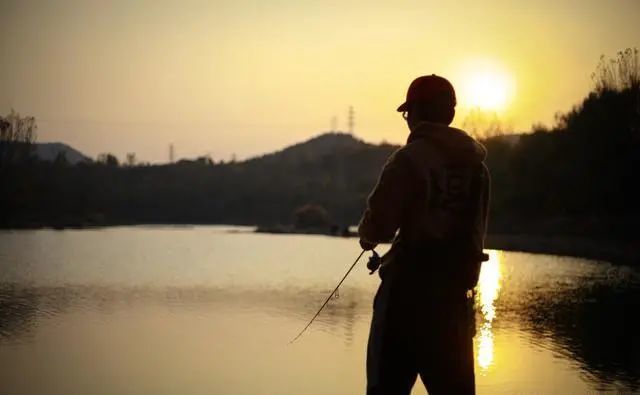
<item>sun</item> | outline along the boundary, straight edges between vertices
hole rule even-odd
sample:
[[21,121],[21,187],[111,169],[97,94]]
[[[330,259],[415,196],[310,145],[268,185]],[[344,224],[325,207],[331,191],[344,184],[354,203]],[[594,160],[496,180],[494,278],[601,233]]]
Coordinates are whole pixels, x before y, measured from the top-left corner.
[[469,83],[469,104],[474,107],[478,107],[485,110],[503,110],[507,101],[507,85],[505,79],[498,74],[486,73],[479,74],[471,76]]
[[502,70],[496,65],[485,65],[473,67],[466,71],[462,80],[459,102],[466,107],[473,108],[479,108],[485,111],[499,112],[505,110],[507,106],[513,90],[513,84],[509,74]]

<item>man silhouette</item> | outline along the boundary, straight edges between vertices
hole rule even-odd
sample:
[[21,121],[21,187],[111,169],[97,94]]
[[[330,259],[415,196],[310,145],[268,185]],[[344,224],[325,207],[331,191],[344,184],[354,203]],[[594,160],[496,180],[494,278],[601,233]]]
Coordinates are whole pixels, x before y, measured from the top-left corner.
[[374,309],[367,352],[367,394],[409,394],[419,373],[429,394],[475,394],[473,352],[473,324],[470,295],[478,280],[481,262],[488,258],[482,251],[487,220],[490,182],[489,173],[483,162],[487,153],[484,147],[463,131],[448,126],[454,118],[456,101],[454,88],[446,79],[435,75],[418,77],[410,85],[405,102],[398,108],[407,122],[410,132],[407,143],[391,155],[380,174],[378,182],[368,199],[367,206],[359,225],[360,245],[366,250],[372,250],[379,243],[393,240],[391,248],[383,258],[379,273],[382,280],[374,300]]

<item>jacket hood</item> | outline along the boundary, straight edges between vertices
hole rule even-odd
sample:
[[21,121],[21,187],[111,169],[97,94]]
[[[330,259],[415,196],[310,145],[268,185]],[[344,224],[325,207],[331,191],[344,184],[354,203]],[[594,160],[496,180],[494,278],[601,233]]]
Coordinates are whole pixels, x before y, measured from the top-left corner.
[[423,139],[427,140],[444,152],[445,155],[455,160],[480,163],[485,160],[487,153],[486,148],[472,137],[462,130],[444,125],[427,122],[422,122],[415,127],[411,132],[406,143],[408,144],[419,139]]

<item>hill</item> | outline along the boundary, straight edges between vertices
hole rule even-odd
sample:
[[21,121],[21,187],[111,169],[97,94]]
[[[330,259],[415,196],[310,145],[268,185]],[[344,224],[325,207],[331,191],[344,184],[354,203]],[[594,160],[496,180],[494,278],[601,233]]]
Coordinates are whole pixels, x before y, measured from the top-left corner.
[[348,133],[336,132],[328,132],[316,136],[306,141],[292,145],[281,150],[255,158],[251,158],[245,162],[254,162],[262,160],[271,161],[288,161],[293,162],[298,161],[311,160],[338,152],[346,152],[371,147],[373,146],[365,142]]
[[[366,197],[377,180],[379,170],[389,156],[397,147],[390,145],[372,145],[345,133],[324,133],[304,142],[293,145],[279,151],[241,162],[225,164],[217,167],[218,182],[228,186],[215,194],[230,211],[224,215],[226,221],[260,224],[287,224],[292,222],[292,213],[298,208],[309,203],[321,205],[327,209],[333,222],[343,226],[355,223],[363,207]],[[226,214],[234,211],[239,214],[230,217]]]
[[74,165],[83,162],[89,162],[93,160],[79,151],[66,144],[55,142],[53,143],[37,143],[33,144],[33,156],[42,161],[47,161],[51,162],[63,154],[68,163]]

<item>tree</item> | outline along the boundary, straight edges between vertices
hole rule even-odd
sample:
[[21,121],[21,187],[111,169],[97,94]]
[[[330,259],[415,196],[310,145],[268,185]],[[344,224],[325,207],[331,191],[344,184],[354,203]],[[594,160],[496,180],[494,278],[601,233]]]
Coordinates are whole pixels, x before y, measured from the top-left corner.
[[98,155],[98,160],[97,158],[98,163],[99,163],[112,167],[117,167],[119,166],[119,162],[116,156],[110,153],[103,153]]
[[214,163],[210,156],[206,155],[205,156],[201,156],[195,159],[196,163],[203,165],[210,166],[214,164]]
[[56,156],[53,162],[54,166],[61,167],[65,167],[69,165],[69,163],[65,152],[59,152]]
[[32,145],[36,138],[37,124],[34,116],[29,116],[21,117],[13,108],[7,116],[0,116],[0,164],[21,161],[28,159],[31,153]]
[[330,225],[329,215],[326,209],[320,205],[312,204],[308,204],[298,208],[294,212],[294,225],[296,229],[317,229],[328,228]]
[[510,127],[504,123],[504,121],[499,118],[497,112],[483,110],[479,108],[472,108],[463,120],[462,128],[470,134],[479,139],[486,139],[510,133]]

